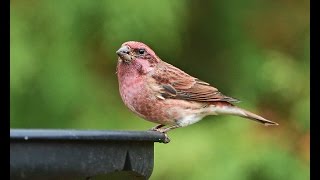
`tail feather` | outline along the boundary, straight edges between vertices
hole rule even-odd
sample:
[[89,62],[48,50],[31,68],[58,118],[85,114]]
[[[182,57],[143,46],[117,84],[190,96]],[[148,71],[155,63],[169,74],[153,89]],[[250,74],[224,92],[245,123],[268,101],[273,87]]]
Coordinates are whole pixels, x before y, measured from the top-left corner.
[[243,109],[236,107],[234,108],[238,109],[241,113],[242,111],[242,113],[238,115],[238,116],[246,118],[252,120],[262,123],[267,126],[270,125],[279,125],[278,123],[268,120],[258,115]]
[[218,107],[216,106],[213,111],[214,114],[218,114],[233,115],[238,116],[252,120],[256,121],[263,124],[267,126],[270,125],[278,125],[278,123],[268,120],[258,115],[243,109],[236,106],[230,104],[230,106],[222,106]]

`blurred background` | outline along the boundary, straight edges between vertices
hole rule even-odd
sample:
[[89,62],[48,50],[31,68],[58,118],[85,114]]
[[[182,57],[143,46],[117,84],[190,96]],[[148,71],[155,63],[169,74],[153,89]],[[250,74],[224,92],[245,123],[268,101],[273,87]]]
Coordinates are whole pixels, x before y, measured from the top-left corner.
[[221,116],[210,116],[196,124],[169,132],[172,141],[168,144],[155,144],[155,163],[151,180],[170,179],[197,180],[202,179],[273,180],[280,179],[300,180],[309,179],[310,157],[310,93],[309,80],[310,57],[309,0],[284,0],[272,1],[268,0],[186,1],[149,1],[145,0],[93,1],[79,0],[75,1],[49,0],[32,1],[10,0],[10,104],[10,128],[56,128],[114,130],[146,130],[154,126],[153,123],[142,120],[126,108],[119,95],[117,78],[115,73],[117,58],[115,52],[123,42],[131,40],[142,41],[148,45],[164,60],[182,69],[188,73],[219,88],[224,94],[241,100],[239,106],[246,108],[280,124],[276,127],[266,127],[260,124],[237,117]]

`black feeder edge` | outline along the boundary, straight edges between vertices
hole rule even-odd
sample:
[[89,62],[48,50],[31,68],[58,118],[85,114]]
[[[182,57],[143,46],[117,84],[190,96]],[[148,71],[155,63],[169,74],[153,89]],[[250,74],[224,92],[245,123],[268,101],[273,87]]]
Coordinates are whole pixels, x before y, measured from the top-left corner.
[[30,179],[34,180],[41,179],[78,179],[149,179],[152,173],[154,158],[154,142],[166,142],[166,137],[163,133],[152,131],[102,131],[78,130],[16,129],[10,129],[10,179]]

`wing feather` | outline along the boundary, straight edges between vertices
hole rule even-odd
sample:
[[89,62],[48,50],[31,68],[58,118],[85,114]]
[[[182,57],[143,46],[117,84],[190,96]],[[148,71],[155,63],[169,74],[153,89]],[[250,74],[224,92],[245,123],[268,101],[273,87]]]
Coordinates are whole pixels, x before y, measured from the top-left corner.
[[212,86],[208,83],[193,77],[179,69],[165,62],[160,62],[156,70],[152,75],[152,78],[154,78],[156,83],[161,87],[161,95],[166,98],[182,99],[187,100],[193,101],[208,102],[215,101],[238,102],[238,100],[231,97],[226,96],[219,92],[218,89]]

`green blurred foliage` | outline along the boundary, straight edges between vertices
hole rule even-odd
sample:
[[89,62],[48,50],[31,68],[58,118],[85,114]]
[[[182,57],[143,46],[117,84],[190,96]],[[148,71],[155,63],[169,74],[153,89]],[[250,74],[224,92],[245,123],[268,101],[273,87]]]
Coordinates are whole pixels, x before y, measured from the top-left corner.
[[259,124],[236,117],[207,117],[197,124],[170,132],[172,142],[166,145],[155,144],[155,163],[152,179],[247,179],[258,179],[262,180],[277,179],[289,179],[294,180],[309,179],[310,147],[310,99],[309,44],[310,40],[309,25],[309,1],[305,0],[284,1],[250,0],[207,1],[203,0],[195,1],[135,1],[129,0],[111,1],[92,1],[80,0],[76,1],[48,0],[32,1],[12,0],[10,7],[10,102],[11,128],[57,128],[119,130],[145,130],[155,125],[137,117],[126,108],[120,99],[115,71],[117,60],[115,52],[123,42],[130,40],[142,41],[151,46],[162,59],[215,86],[225,94],[242,100],[239,106],[249,109],[279,123],[279,127],[264,127]]

